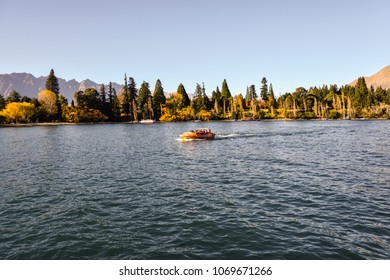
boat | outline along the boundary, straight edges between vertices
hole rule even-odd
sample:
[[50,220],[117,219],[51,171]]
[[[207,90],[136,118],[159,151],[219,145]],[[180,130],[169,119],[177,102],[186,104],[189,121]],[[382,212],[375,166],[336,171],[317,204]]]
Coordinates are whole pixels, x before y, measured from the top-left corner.
[[182,139],[201,140],[213,140],[215,137],[215,133],[212,133],[210,129],[211,128],[202,128],[200,129],[192,130],[188,132],[186,132],[180,135],[181,140]]
[[156,122],[156,121],[151,119],[147,119],[145,120],[141,120],[140,123],[143,124],[152,124]]

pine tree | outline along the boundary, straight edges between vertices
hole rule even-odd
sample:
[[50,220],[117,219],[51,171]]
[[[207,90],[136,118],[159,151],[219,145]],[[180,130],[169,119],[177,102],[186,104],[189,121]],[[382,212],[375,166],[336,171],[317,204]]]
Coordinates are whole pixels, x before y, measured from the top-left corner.
[[256,89],[255,85],[251,84],[253,85],[249,86],[249,105],[254,115],[255,111],[256,113],[257,97]]
[[366,84],[365,79],[364,77],[359,77],[355,86],[354,96],[353,101],[353,106],[359,111],[368,104],[367,103],[366,101],[368,96],[368,88]]
[[248,103],[251,101],[251,97],[249,87],[248,85],[246,89],[245,101]]
[[149,83],[148,83],[144,81],[141,86],[139,92],[137,99],[137,104],[141,111],[142,118],[147,119],[151,118],[154,114],[151,110],[152,108],[151,104],[152,96],[149,87]]
[[183,84],[181,83],[180,83],[177,90],[177,93],[181,95],[182,99],[182,103],[180,104],[179,105],[179,109],[185,108],[189,106],[190,106],[191,102],[189,98],[188,94],[187,94]]
[[108,96],[109,100],[108,101],[111,109],[112,109],[113,97],[113,88],[112,83],[110,80],[108,87]]
[[127,79],[127,76],[126,73],[124,79],[125,83],[123,87],[123,93],[122,108],[122,112],[127,116],[129,116],[130,112],[130,107],[131,99],[129,91]]
[[203,95],[202,87],[197,82],[196,87],[192,101],[193,108],[194,108],[196,112],[198,112],[203,109],[205,109]]
[[46,81],[46,89],[53,92],[58,96],[60,90],[58,81],[57,77],[56,77],[53,69],[51,69],[50,73]]
[[251,85],[249,88],[249,93],[250,101],[252,101],[256,99],[257,99],[258,95],[257,97],[256,89],[255,85]]
[[261,81],[262,86],[261,87],[261,97],[263,101],[268,102],[268,90],[267,81],[265,77],[263,77]]
[[269,109],[271,113],[271,117],[275,116],[274,115],[274,110],[276,109],[276,105],[277,105],[273,89],[272,82],[269,87]]
[[99,97],[103,104],[107,103],[106,102],[106,96],[105,85],[103,84],[101,84],[99,91]]
[[162,114],[162,105],[166,103],[166,99],[162,85],[161,81],[158,79],[156,82],[154,91],[153,96],[153,104],[154,116],[157,121],[161,116]]
[[4,97],[2,97],[4,96],[0,94],[0,111],[5,108],[5,106],[6,102]]
[[210,100],[206,93],[206,91],[204,83],[202,83],[202,91],[203,97],[205,108],[205,110],[210,110],[211,108]]
[[223,99],[227,99],[231,98],[231,94],[227,84],[226,80],[225,78],[222,84],[221,98]]
[[115,90],[114,88],[113,93],[112,110],[113,119],[117,121],[120,117],[120,103]]
[[6,102],[9,103],[16,102],[20,102],[20,101],[22,97],[17,91],[13,90],[12,91],[8,96],[6,99]]
[[213,108],[214,106],[214,110],[218,116],[218,113],[219,115],[221,104],[221,93],[218,86],[217,86],[216,90],[212,92],[212,101],[211,101]]
[[131,120],[136,121],[137,121],[137,111],[136,100],[138,95],[138,91],[136,87],[136,84],[134,78],[130,77],[129,76],[128,83],[128,93],[130,102],[129,109],[130,109],[129,111]]

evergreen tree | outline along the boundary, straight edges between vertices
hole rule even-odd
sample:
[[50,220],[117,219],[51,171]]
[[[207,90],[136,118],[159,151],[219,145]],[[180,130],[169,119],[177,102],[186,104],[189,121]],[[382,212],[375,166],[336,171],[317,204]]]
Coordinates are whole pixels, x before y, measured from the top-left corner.
[[230,104],[231,94],[227,84],[226,80],[225,78],[222,84],[222,89],[221,96],[223,109],[223,113],[226,114],[226,112],[230,111]]
[[154,91],[153,96],[153,108],[155,116],[156,121],[157,120],[161,117],[162,113],[162,105],[165,104],[166,104],[166,99],[162,85],[161,81],[158,79],[156,82]]
[[148,119],[153,117],[153,114],[151,106],[152,95],[151,92],[149,88],[149,83],[148,83],[144,81],[141,86],[139,92],[137,99],[137,104],[141,111],[141,115],[143,119]]
[[263,101],[268,102],[268,90],[267,81],[265,77],[263,77],[261,81],[262,86],[261,87],[261,97]]
[[8,96],[6,100],[7,103],[17,102],[21,102],[20,101],[22,97],[17,91],[13,90]]
[[100,109],[101,105],[99,98],[99,94],[97,90],[94,88],[86,88],[84,92],[80,91],[75,95],[78,106],[83,107],[85,107],[91,109]]
[[61,94],[59,94],[57,99],[58,113],[58,119],[63,120],[64,120],[63,113],[66,109],[68,106],[68,99],[64,96]]
[[227,99],[231,98],[231,94],[227,84],[226,80],[225,78],[222,84],[222,88],[221,97],[223,99]]
[[3,95],[0,94],[0,111],[5,108],[5,105],[6,103],[4,98]]
[[108,87],[108,94],[109,102],[108,100],[110,107],[109,105],[110,109],[112,109],[113,97],[113,88],[112,83],[110,80]]
[[250,100],[248,101],[252,101],[256,99],[257,99],[258,95],[257,97],[256,89],[255,85],[251,85],[249,88],[249,94]]
[[246,91],[245,99],[247,103],[248,102],[249,103],[252,99],[251,95],[250,94],[249,86],[247,86]]
[[211,100],[212,105],[214,108],[215,113],[218,115],[220,113],[221,101],[221,93],[218,86],[217,86],[216,90],[212,92],[212,102]]
[[204,102],[205,110],[210,110],[211,108],[211,103],[209,97],[207,96],[205,86],[203,82],[202,84],[202,90],[203,98]]
[[269,87],[269,108],[276,109],[276,105],[277,105],[273,89],[272,82]]
[[136,84],[134,78],[130,77],[129,76],[128,83],[128,92],[130,103],[130,111],[131,117],[130,115],[131,120],[136,121],[137,121],[137,109],[136,100],[138,95],[138,91],[136,87]]
[[181,82],[178,87],[177,92],[182,97],[182,101],[180,105],[179,103],[179,109],[185,108],[189,106],[190,106],[191,102],[187,93],[185,89],[183,84]]
[[120,103],[117,95],[115,89],[113,91],[112,109],[112,116],[114,120],[118,121],[120,117]]
[[197,82],[196,87],[192,101],[193,108],[194,108],[196,112],[198,112],[203,109],[205,109],[203,95],[202,87]]
[[106,102],[106,96],[105,85],[103,84],[101,84],[99,91],[99,97],[104,107],[104,105]]
[[109,118],[112,116],[111,111],[111,105],[107,100],[107,95],[106,88],[104,84],[101,84],[99,91],[99,97],[101,105],[100,105],[102,113]]
[[51,69],[50,73],[46,81],[46,89],[53,92],[58,96],[60,90],[58,81],[57,77],[56,77],[53,69]]
[[129,116],[130,112],[131,97],[130,94],[128,86],[127,77],[126,73],[124,79],[125,83],[123,87],[123,93],[122,108],[122,112],[127,116]]
[[368,89],[364,77],[359,77],[355,86],[355,88],[353,102],[354,107],[359,111],[364,107],[368,106],[367,105]]

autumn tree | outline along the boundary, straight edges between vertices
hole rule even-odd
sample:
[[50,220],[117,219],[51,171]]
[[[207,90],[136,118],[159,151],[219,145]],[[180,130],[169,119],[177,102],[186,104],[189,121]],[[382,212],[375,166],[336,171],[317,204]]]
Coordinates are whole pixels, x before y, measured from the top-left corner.
[[43,90],[38,93],[38,100],[42,106],[41,107],[43,111],[41,113],[41,117],[42,117],[47,120],[54,120],[56,117],[58,112],[57,95],[53,92],[49,90]]
[[6,122],[17,123],[29,122],[36,112],[35,107],[33,104],[26,102],[12,102],[7,104],[5,108],[1,112],[0,110],[0,115],[4,118]]

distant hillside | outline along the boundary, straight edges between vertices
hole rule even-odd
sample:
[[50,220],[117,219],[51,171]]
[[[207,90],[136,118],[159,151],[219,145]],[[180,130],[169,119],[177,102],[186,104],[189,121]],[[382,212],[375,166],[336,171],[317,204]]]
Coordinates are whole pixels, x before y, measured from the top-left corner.
[[[365,80],[368,87],[371,87],[371,85],[375,88],[379,86],[382,86],[382,88],[387,89],[389,89],[390,87],[390,65],[384,68],[377,73],[369,77],[365,77]],[[354,86],[356,84],[357,80],[355,80],[349,84]]]
[[[31,98],[36,98],[39,91],[45,89],[45,85],[47,77],[42,76],[37,78],[31,74],[27,73],[14,73],[10,74],[0,74],[0,94],[6,97],[14,90],[18,92],[23,96],[27,96]],[[83,81],[79,82],[74,79],[67,81],[58,77],[59,84],[60,88],[60,93],[66,97],[70,101],[73,97],[74,93],[80,90],[84,90],[87,88],[92,88],[99,89],[101,85],[88,79]],[[116,90],[118,94],[123,86],[113,82],[113,86]]]

